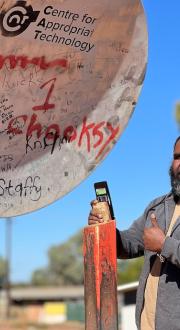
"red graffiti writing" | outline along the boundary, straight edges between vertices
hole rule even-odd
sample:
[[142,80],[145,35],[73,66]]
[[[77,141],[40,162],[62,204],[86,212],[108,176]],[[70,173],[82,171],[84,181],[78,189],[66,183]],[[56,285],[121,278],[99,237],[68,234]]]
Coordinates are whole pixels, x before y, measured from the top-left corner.
[[50,85],[50,89],[49,90],[44,104],[43,105],[35,106],[32,108],[34,111],[39,111],[43,110],[45,112],[48,110],[55,108],[55,104],[49,104],[49,100],[54,89],[55,84],[56,80],[56,78],[54,78],[50,80],[49,81],[44,83],[40,88],[41,89],[42,89],[46,86],[51,82],[53,83]]
[[[37,114],[33,113],[30,118],[27,114],[11,119],[9,122],[7,129],[8,134],[14,135],[25,134],[26,136],[26,153],[36,150],[38,145],[42,149],[51,148],[51,154],[53,153],[56,146],[59,145],[60,149],[64,141],[69,143],[76,142],[78,147],[85,147],[85,148],[89,154],[92,149],[100,148],[97,151],[96,159],[104,155],[109,151],[110,145],[115,139],[118,135],[120,130],[120,126],[114,127],[110,122],[102,121],[98,123],[88,122],[85,116],[82,123],[82,127],[78,127],[78,129],[72,125],[67,126],[63,131],[59,124],[55,123],[50,124],[48,127],[44,128],[40,122]],[[54,89],[55,88],[56,78],[54,78],[49,80],[39,87],[43,89],[49,85],[50,86],[47,93],[47,96],[43,104],[32,107],[33,111],[45,111],[51,110],[55,108],[55,104],[50,102],[51,97]]]
[[37,145],[44,149],[51,148],[51,153],[53,153],[56,146],[60,146],[65,142],[70,143],[77,142],[78,147],[85,146],[89,154],[93,148],[98,150],[96,157],[97,160],[101,155],[104,155],[108,150],[109,145],[113,142],[118,135],[120,130],[120,126],[115,127],[109,122],[104,121],[97,123],[92,122],[88,123],[86,116],[83,120],[82,127],[78,129],[72,125],[67,126],[62,132],[61,126],[55,123],[49,125],[44,131],[44,128],[39,121],[37,114],[32,114],[29,120],[28,115],[22,115],[12,119],[9,123],[7,130],[8,134],[16,135],[26,133],[26,151],[27,153],[36,149]]
[[30,65],[38,66],[40,69],[45,70],[55,67],[67,68],[68,66],[68,64],[67,59],[57,59],[47,62],[45,56],[29,58],[28,56],[22,55],[19,56],[11,55],[6,56],[0,55],[0,69],[2,69],[4,65],[8,63],[10,68],[10,69],[14,69],[19,66],[20,67],[23,69],[25,69]]

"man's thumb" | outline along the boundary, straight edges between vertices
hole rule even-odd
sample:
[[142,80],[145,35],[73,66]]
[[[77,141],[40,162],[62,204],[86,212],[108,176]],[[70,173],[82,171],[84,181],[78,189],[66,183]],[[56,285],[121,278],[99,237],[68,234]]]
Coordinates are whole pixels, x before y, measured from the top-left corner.
[[159,227],[159,225],[158,225],[156,217],[154,213],[152,213],[151,216],[151,222],[153,227]]

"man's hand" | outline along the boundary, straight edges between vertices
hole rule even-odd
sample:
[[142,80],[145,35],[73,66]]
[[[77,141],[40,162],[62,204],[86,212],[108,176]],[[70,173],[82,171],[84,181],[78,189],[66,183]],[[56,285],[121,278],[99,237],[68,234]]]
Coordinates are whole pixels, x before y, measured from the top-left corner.
[[144,229],[144,233],[143,237],[144,243],[144,248],[145,250],[149,250],[153,252],[161,253],[162,248],[164,244],[165,239],[165,235],[161,228],[159,226],[157,222],[155,214],[152,213],[151,215],[151,219],[152,227]]
[[99,201],[95,200],[91,202],[92,209],[91,209],[88,219],[88,224],[90,225],[99,224],[97,223],[102,223],[104,222],[103,215],[100,213],[99,213],[97,209],[93,209],[93,205],[94,207],[98,202]]

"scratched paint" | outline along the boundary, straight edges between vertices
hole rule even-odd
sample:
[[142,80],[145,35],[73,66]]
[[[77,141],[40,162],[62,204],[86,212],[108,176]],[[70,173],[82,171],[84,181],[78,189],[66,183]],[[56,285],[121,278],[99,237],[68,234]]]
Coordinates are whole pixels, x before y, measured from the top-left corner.
[[[46,0],[28,1],[0,0],[0,135],[1,139],[0,150],[0,216],[4,217],[13,216],[35,210],[52,202],[66,194],[91,173],[110,151],[119,138],[127,124],[134,110],[143,82],[147,60],[147,31],[144,13],[140,0],[114,0],[110,2],[106,0],[98,0],[94,3],[87,0],[78,0],[54,1]],[[26,188],[26,183],[31,181],[30,189]]]
[[84,253],[85,285],[86,327],[87,330],[118,330],[118,321],[117,317],[118,313],[117,306],[117,285],[116,276],[117,272],[116,259],[116,224],[114,220],[107,223],[84,228]]

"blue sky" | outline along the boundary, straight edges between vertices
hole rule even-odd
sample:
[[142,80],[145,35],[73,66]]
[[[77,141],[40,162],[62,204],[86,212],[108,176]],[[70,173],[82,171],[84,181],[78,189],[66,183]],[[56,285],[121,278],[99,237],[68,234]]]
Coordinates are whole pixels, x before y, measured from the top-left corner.
[[[169,191],[170,189],[168,171],[172,157],[172,146],[179,132],[174,118],[175,104],[180,98],[180,86],[179,82],[180,72],[180,32],[179,22],[180,0],[167,1],[163,0],[143,0],[147,20],[149,36],[149,51],[147,72],[143,88],[134,114],[118,143],[107,157],[90,176],[64,198],[45,208],[30,214],[18,217],[13,220],[12,263],[12,281],[29,281],[32,271],[47,264],[47,251],[53,245],[62,243],[79,230],[87,225],[87,219],[90,207],[89,203],[94,197],[93,183],[97,181],[107,180],[110,188],[117,224],[120,229],[126,228],[139,216],[150,201],[154,198]],[[5,222],[2,218],[0,222],[0,255],[4,255],[5,245]]]

